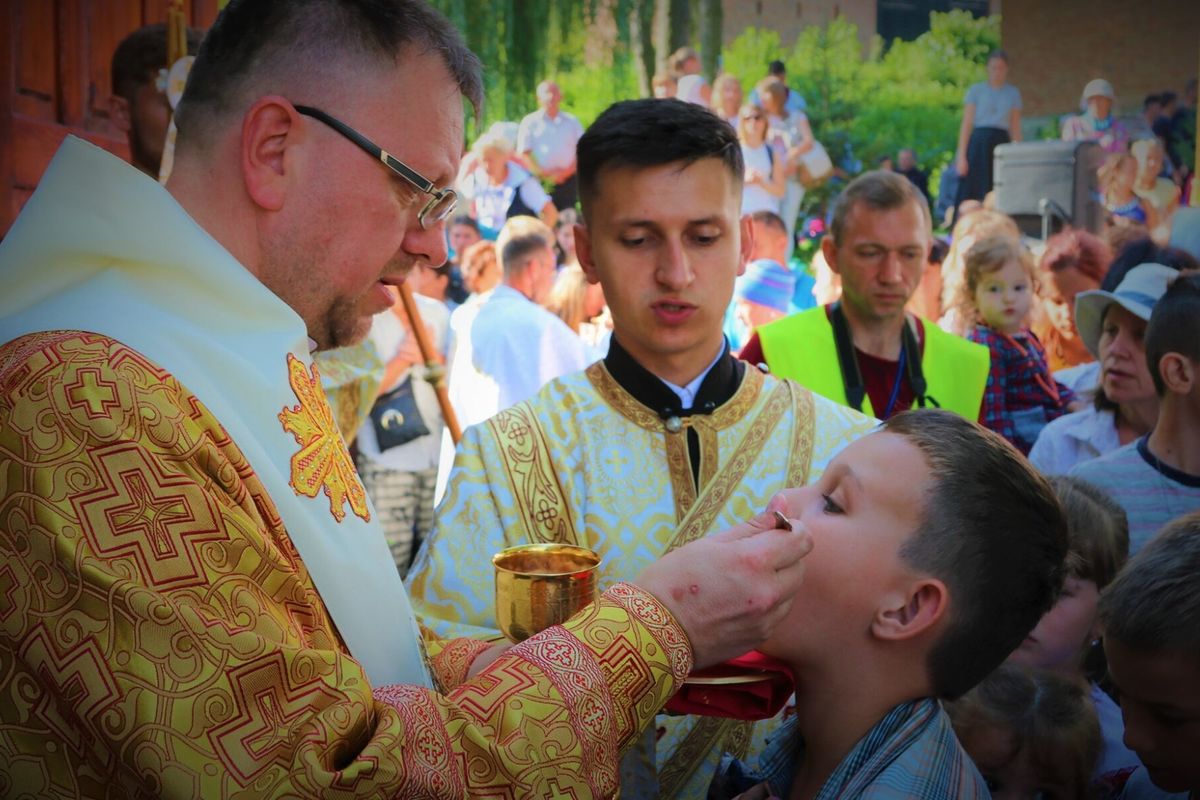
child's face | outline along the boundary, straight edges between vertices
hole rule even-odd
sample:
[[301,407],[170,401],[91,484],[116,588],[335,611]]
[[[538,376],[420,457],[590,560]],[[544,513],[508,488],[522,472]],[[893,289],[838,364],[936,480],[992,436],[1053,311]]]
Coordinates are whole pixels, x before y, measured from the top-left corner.
[[1016,748],[1011,731],[994,728],[979,728],[964,738],[962,744],[984,778],[994,800],[1066,800],[1080,796],[1080,787],[1073,786],[1071,780],[1065,776],[1049,775],[1037,769],[1028,747]]
[[975,292],[975,302],[984,323],[995,330],[1009,334],[1017,333],[1022,328],[1032,302],[1032,287],[1028,274],[1018,261],[1010,260],[1000,269],[982,276]]
[[1166,792],[1200,791],[1200,761],[1196,757],[1200,750],[1200,659],[1175,652],[1147,653],[1124,646],[1118,639],[1105,641],[1110,674],[1120,692],[1125,744],[1137,753],[1154,784]]
[[1099,592],[1094,581],[1072,576],[1067,578],[1062,594],[1052,609],[1043,616],[1036,627],[1010,657],[1011,662],[1039,669],[1047,669],[1074,674],[1080,670],[1082,653],[1085,643],[1096,635],[1096,615]]
[[866,636],[884,594],[905,592],[916,573],[900,557],[900,548],[910,539],[920,522],[926,492],[933,477],[921,451],[903,435],[879,431],[854,442],[837,456],[817,483],[794,492],[790,516],[798,516],[813,538],[813,550],[805,559],[805,578],[787,619],[780,624],[775,635],[759,649],[797,665],[838,651],[838,641]]

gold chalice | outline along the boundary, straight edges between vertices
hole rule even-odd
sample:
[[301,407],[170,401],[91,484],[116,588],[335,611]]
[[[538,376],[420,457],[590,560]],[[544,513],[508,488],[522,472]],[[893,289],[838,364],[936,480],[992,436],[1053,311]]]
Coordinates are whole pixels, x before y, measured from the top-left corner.
[[496,615],[501,632],[514,643],[520,642],[549,627],[564,622],[597,599],[597,569],[601,560],[599,555],[590,549],[566,544],[540,543],[508,548],[493,556],[496,578]]

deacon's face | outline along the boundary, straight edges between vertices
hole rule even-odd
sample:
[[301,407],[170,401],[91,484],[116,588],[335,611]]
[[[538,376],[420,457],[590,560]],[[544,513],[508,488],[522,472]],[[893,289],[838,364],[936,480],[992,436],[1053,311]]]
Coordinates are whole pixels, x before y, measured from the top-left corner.
[[699,361],[697,372],[716,356],[723,342],[722,321],[731,297],[735,278],[744,270],[751,243],[748,220],[740,217],[741,186],[720,158],[705,158],[686,166],[676,163],[650,167],[620,167],[601,170],[585,224],[576,227],[576,253],[589,281],[601,283],[612,315],[615,336],[637,361],[653,373],[669,379]]
[[[322,350],[361,342],[368,332],[372,316],[393,305],[395,288],[417,264],[441,265],[446,259],[445,222],[422,228],[417,215],[430,198],[322,122],[302,116],[305,129],[298,136],[296,168],[301,173],[300,184],[283,208],[288,221],[264,250],[273,284],[269,286],[304,318],[310,335]],[[463,126],[461,94],[439,56],[411,50],[400,58],[395,72],[347,88],[321,109],[351,126],[441,188],[451,183],[458,166]]]
[[1120,692],[1125,744],[1136,753],[1145,766],[1152,781],[1159,788],[1168,792],[1200,791],[1200,763],[1195,756],[1200,750],[1200,662],[1193,656],[1170,652],[1149,653],[1128,647],[1118,640],[1107,639],[1105,645],[1111,676]]

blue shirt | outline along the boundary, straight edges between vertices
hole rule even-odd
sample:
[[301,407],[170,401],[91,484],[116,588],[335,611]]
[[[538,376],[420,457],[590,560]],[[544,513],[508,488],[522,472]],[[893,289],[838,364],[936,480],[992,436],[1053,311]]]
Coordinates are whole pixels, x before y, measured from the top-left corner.
[[[842,761],[818,794],[816,800],[847,800],[868,796],[874,800],[899,800],[906,798],[981,800],[990,796],[984,780],[957,740],[948,717],[936,700],[925,698],[903,703],[890,711],[862,738]],[[804,743],[799,734],[796,717],[784,723],[768,743],[759,760],[760,770],[751,772],[739,759],[727,756],[723,759],[708,795],[708,800],[727,800],[767,780],[777,795],[786,797],[790,791],[796,765],[803,756]]]
[[1190,475],[1163,463],[1148,449],[1148,436],[1092,460],[1079,464],[1069,474],[1094,484],[1125,509],[1128,519],[1131,557],[1167,523],[1189,512],[1200,510],[1200,476]]
[[1014,86],[1007,83],[997,89],[987,82],[981,82],[973,85],[968,89],[964,104],[971,104],[975,105],[974,128],[984,127],[997,128],[1009,131],[1012,110],[1022,108],[1022,102],[1019,90]]

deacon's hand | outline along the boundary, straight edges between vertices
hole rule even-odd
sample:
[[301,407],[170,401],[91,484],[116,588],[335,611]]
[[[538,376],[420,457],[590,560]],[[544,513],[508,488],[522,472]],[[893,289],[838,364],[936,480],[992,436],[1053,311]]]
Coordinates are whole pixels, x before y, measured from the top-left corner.
[[777,529],[773,510],[787,511],[787,505],[782,498],[773,499],[767,512],[742,525],[680,547],[644,569],[634,583],[657,597],[669,609],[687,633],[693,649],[695,668],[710,666],[746,653],[764,642],[787,613],[803,578],[803,558],[812,548],[811,537],[794,518],[790,520],[794,530]]

